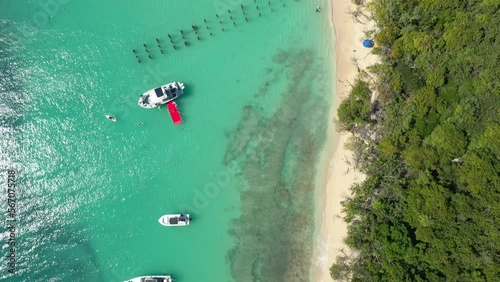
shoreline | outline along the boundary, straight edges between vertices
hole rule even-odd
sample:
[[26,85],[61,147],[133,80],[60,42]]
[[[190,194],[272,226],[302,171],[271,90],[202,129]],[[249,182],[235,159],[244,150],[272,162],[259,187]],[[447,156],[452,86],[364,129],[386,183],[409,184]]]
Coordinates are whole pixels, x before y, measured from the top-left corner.
[[[322,178],[317,182],[320,187],[316,202],[319,225],[316,230],[312,264],[312,281],[319,282],[333,281],[329,270],[335,259],[346,247],[343,241],[347,234],[347,224],[343,221],[341,202],[349,193],[352,184],[363,180],[364,175],[350,168],[347,162],[352,160],[352,152],[344,148],[350,134],[348,133],[337,132],[333,122],[329,125],[328,140],[321,163],[324,169]],[[375,22],[363,20],[364,24],[355,22],[349,11],[357,7],[349,0],[330,0],[328,12],[335,36],[335,61],[332,79],[335,79],[335,89],[334,100],[330,113],[330,121],[337,120],[336,112],[340,103],[348,94],[355,79],[359,69],[363,69],[377,62],[377,57],[370,53],[371,49],[363,47],[362,42],[365,37],[364,32],[375,28]],[[357,66],[352,60],[357,59]]]

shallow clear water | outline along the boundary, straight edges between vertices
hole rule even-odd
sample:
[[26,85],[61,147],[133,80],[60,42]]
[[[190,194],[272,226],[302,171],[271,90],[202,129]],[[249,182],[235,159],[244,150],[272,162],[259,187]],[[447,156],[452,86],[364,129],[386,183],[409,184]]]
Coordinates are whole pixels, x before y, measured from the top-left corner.
[[[7,271],[5,255],[0,260],[0,281],[120,281],[141,275],[169,273],[181,281],[308,281],[314,220],[314,196],[319,156],[325,141],[331,93],[331,37],[326,13],[317,14],[311,1],[208,1],[120,1],[76,0],[28,1],[0,0],[0,109],[2,186],[5,187],[6,169],[17,169],[17,199],[18,221],[16,235],[17,275],[11,276]],[[165,109],[144,110],[135,105],[141,92],[170,81],[183,81],[186,85],[185,95],[177,101],[185,123],[174,127]],[[156,222],[162,214],[188,211],[195,219],[187,228],[165,228]],[[104,114],[114,114],[119,121],[110,123]],[[3,225],[0,230],[3,241],[9,234]],[[141,63],[134,57],[132,49],[137,49]],[[171,35],[177,49],[173,48],[167,35]],[[154,59],[148,59],[143,42]],[[3,204],[7,195],[0,195]]]

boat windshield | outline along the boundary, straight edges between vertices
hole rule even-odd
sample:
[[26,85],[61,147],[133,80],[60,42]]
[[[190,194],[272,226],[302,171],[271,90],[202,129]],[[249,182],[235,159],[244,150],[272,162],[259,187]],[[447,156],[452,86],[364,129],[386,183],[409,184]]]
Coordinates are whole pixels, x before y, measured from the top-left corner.
[[162,91],[161,87],[154,89],[155,92],[157,97],[160,97],[164,95],[163,91]]

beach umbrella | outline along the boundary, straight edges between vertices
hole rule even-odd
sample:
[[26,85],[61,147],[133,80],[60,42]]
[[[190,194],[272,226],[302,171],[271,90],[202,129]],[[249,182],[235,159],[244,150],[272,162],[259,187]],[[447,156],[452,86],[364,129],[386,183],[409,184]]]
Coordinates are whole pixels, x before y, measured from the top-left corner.
[[363,42],[363,46],[367,48],[370,48],[374,46],[374,44],[373,40],[369,39],[365,39]]

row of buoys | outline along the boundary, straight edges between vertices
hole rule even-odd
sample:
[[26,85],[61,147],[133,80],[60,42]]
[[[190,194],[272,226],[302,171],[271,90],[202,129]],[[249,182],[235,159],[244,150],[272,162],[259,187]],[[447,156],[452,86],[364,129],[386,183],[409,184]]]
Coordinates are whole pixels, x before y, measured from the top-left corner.
[[[187,47],[191,44],[186,39],[188,32],[180,29],[180,33],[183,45]],[[203,40],[199,32],[200,31],[199,27],[195,25],[191,25],[191,28],[198,41]],[[226,9],[229,15],[229,19],[234,27],[237,25],[235,19],[233,17],[234,13],[230,9]],[[157,46],[161,54],[165,54],[166,52],[163,47],[159,38],[155,38],[156,40]],[[244,4],[240,4],[241,12],[243,16],[244,21],[248,22],[249,20],[246,13]],[[223,24],[222,16],[216,13],[216,17],[220,25],[220,29],[223,33],[225,30]],[[169,40],[174,50],[179,49],[171,34],[167,34]],[[150,60],[154,58],[149,49],[147,45],[144,42],[143,46],[147,55]],[[204,24],[207,31],[209,31],[209,36],[214,36],[209,26],[209,22],[207,19],[203,19]],[[142,62],[139,52],[136,49],[132,49],[133,52],[139,64]],[[259,9],[259,5],[255,5],[257,11],[259,11],[258,17],[262,17],[262,14]],[[271,1],[268,1],[268,6],[271,6]],[[271,7],[271,12],[275,11]],[[256,0],[254,0],[254,4],[256,4]],[[283,7],[285,7],[285,3],[283,3]]]

